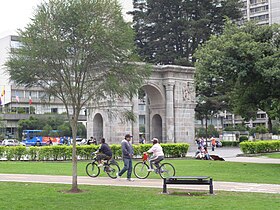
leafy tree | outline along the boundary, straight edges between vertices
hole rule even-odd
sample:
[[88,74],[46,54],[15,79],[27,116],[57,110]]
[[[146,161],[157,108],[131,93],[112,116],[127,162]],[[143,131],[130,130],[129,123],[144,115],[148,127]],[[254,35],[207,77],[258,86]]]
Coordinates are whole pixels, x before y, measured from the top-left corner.
[[264,26],[259,26],[250,22],[245,25],[240,27],[228,21],[222,36],[212,36],[211,39],[198,49],[195,55],[198,60],[196,63],[196,82],[199,93],[203,95],[205,90],[210,86],[209,80],[215,79],[216,85],[211,87],[218,95],[222,95],[228,100],[228,104],[234,113],[240,115],[247,120],[256,117],[256,112],[260,109],[267,112],[270,118],[269,122],[271,125],[271,119],[280,117],[280,93],[279,89],[280,85],[280,29],[280,25]]
[[[59,126],[58,127],[59,136],[71,136],[71,128],[69,123],[65,123]],[[77,135],[79,135],[78,133]]]
[[87,133],[87,131],[85,126],[82,122],[78,122],[78,124],[77,135],[83,138],[85,138]]
[[54,129],[48,124],[44,126],[41,134],[43,136],[51,136],[51,131]]
[[213,126],[215,125],[209,125],[207,128],[208,129],[206,133],[206,128],[198,128],[196,130],[196,136],[199,137],[210,138],[211,136],[218,137],[219,137],[219,133],[215,127]]
[[5,135],[5,124],[2,118],[0,116],[0,140],[3,140]]
[[274,123],[272,129],[272,133],[275,135],[279,135],[280,133],[280,123],[279,122],[275,122],[277,123]]
[[78,127],[78,117],[80,112],[89,102],[96,103],[107,97],[131,95],[136,93],[143,80],[149,73],[144,65],[135,65],[134,46],[134,33],[130,26],[123,19],[119,3],[115,0],[50,0],[39,5],[31,22],[25,29],[19,32],[21,47],[11,52],[11,57],[7,63],[8,69],[12,79],[18,84],[41,86],[48,94],[59,98],[65,106],[69,122],[71,126],[73,141],[72,159],[73,164],[72,171],[72,185],[71,192],[78,192],[77,171],[76,139]]
[[261,125],[259,126],[257,126],[256,129],[256,133],[264,134],[268,132],[268,130],[265,126]]
[[192,65],[194,61],[193,53],[199,45],[209,39],[211,34],[219,34],[222,30],[226,16],[232,19],[239,19],[241,15],[240,9],[241,5],[239,0],[225,0],[221,1],[217,0],[163,0],[134,0],[134,10],[130,13],[133,14],[133,26],[137,34],[136,37],[136,43],[138,47],[138,51],[143,60],[151,63],[158,64]]

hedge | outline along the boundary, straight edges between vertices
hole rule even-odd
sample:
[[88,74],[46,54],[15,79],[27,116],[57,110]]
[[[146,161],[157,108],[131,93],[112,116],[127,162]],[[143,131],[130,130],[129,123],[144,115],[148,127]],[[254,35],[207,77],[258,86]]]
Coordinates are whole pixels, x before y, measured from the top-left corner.
[[230,146],[234,147],[238,146],[239,142],[240,141],[221,141],[223,147]]
[[261,141],[249,142],[251,141],[242,142],[239,144],[241,149],[243,153],[248,154],[265,153],[271,152],[275,152],[280,151],[280,140],[269,140],[263,141],[259,140]]
[[[34,161],[55,160],[53,161],[60,160],[72,160],[72,146],[62,145],[58,145],[56,146],[30,147],[18,146],[8,147],[0,146],[0,158],[7,160],[30,160]],[[189,144],[177,143],[179,144],[161,144],[165,154],[165,157],[185,157],[189,148]],[[87,160],[91,158],[91,153],[95,151],[99,148],[99,145],[84,145],[80,146],[77,146],[77,155],[79,160]],[[134,158],[141,157],[143,153],[151,148],[152,144],[143,144],[139,145],[133,145],[134,151]],[[117,144],[110,145],[115,159],[121,158],[122,154],[121,149],[121,145]]]

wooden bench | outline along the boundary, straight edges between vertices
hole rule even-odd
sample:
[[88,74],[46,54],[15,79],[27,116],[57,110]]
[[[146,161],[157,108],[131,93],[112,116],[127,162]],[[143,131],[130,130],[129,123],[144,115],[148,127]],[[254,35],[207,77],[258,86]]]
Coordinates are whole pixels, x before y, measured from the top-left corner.
[[184,185],[209,185],[209,190],[210,194],[213,194],[213,182],[211,177],[205,176],[180,176],[182,177],[172,176],[174,177],[164,178],[163,181],[163,193],[167,193],[167,186],[168,184],[172,184],[177,185],[175,184]]

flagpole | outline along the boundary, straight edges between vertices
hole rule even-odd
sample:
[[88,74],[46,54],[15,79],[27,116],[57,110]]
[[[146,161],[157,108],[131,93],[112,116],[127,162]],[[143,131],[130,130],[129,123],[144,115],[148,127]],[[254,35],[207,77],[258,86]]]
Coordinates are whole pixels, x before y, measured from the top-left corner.
[[0,102],[2,102],[2,108],[3,106],[2,110],[3,108],[3,113],[5,113],[5,84],[2,89],[1,96],[3,99],[4,100]]

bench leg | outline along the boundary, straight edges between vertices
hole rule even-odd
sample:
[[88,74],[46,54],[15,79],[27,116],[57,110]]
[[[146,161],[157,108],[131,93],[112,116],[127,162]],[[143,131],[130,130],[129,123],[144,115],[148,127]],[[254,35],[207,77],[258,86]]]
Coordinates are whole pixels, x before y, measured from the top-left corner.
[[164,178],[163,181],[163,193],[167,193],[167,187],[166,182],[166,178]]
[[211,194],[215,193],[213,191],[213,182],[211,177],[210,179],[210,183],[209,188],[210,194]]

